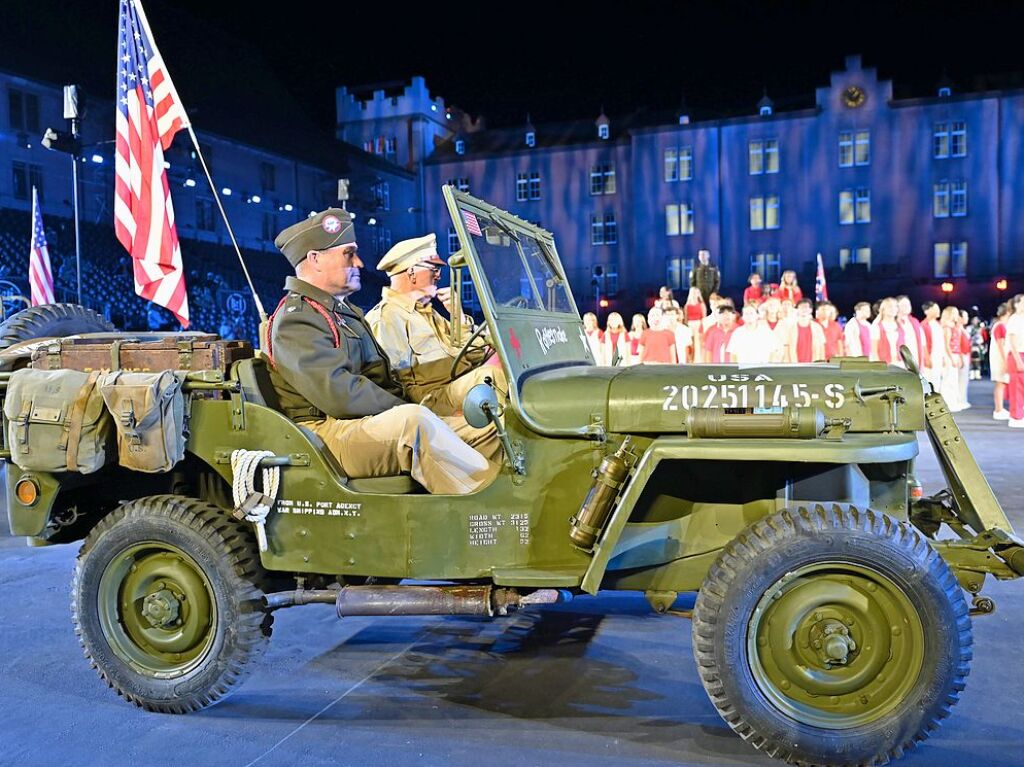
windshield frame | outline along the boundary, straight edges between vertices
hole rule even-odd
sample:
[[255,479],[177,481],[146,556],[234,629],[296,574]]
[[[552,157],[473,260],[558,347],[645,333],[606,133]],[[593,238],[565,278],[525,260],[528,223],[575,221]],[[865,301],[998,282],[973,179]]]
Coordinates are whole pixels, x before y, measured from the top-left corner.
[[[502,209],[445,185],[443,191],[459,241],[464,261],[468,265],[474,286],[481,298],[487,297],[482,303],[495,317],[515,316],[567,318],[580,322],[580,314],[557,252],[551,232],[525,221]],[[562,288],[569,307],[566,311],[512,306],[499,302],[493,291],[491,280],[481,260],[461,213],[464,209],[493,222],[509,236],[515,244],[523,272],[527,278],[533,298],[538,306],[545,306],[546,302],[536,273],[522,244],[522,236],[527,236],[536,242],[545,265]]]

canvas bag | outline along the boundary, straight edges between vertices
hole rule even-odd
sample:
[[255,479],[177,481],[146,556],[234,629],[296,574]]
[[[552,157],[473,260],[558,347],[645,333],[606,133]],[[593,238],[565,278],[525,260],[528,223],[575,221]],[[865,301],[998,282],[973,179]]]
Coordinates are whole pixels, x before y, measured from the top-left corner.
[[97,471],[105,464],[114,426],[105,407],[97,383],[100,374],[68,370],[42,371],[28,368],[12,372],[4,402],[4,413],[8,421],[7,440],[12,462],[21,469],[53,473],[71,471],[85,474]]
[[136,471],[154,473],[168,471],[184,457],[185,444],[184,425],[184,398],[179,380],[171,370],[156,373],[135,373],[116,371],[104,374],[99,381],[99,388],[117,430],[119,465]]

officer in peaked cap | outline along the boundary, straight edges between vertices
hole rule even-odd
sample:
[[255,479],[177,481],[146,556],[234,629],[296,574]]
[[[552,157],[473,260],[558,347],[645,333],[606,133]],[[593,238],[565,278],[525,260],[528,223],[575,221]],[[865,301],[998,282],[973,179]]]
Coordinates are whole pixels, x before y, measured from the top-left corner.
[[[503,368],[486,364],[487,352],[483,345],[472,349],[464,356],[461,369],[452,374],[452,364],[461,349],[452,343],[450,321],[431,306],[432,299],[438,299],[450,313],[452,289],[436,287],[444,264],[437,251],[435,234],[400,241],[386,253],[376,267],[390,277],[390,286],[383,288],[381,301],[366,316],[367,322],[387,354],[392,367],[410,399],[426,406],[439,415],[449,416],[460,412],[466,393],[474,386],[489,378],[502,395],[508,394]],[[469,326],[471,333],[472,318],[464,317]]]
[[270,364],[270,376],[284,414],[316,433],[337,458],[348,477],[390,476],[408,472],[431,493],[461,494],[475,491],[493,478],[499,468],[473,446],[479,444],[494,455],[492,434],[472,428],[462,418],[442,419],[422,406],[402,400],[402,388],[392,375],[387,358],[367,326],[361,311],[346,299],[360,289],[361,262],[352,217],[346,210],[331,208],[282,230],[274,242],[297,272],[285,281],[286,294],[268,322],[265,352]]

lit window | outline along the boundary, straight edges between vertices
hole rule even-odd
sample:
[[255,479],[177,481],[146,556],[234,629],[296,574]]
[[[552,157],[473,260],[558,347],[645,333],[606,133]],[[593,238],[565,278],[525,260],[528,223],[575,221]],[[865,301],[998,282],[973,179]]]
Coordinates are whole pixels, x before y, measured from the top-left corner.
[[[617,244],[617,222],[613,213],[609,213],[604,215],[604,244],[611,245]],[[609,289],[608,292],[616,292]]]
[[523,202],[528,200],[528,191],[529,187],[528,182],[528,174],[524,173],[518,173],[516,183],[516,201]]
[[673,182],[677,181],[679,177],[678,170],[678,151],[674,149],[666,149],[664,153],[664,178],[665,182]]
[[944,123],[936,123],[933,130],[933,155],[935,159],[940,159],[949,157],[950,143],[950,138],[948,124]]
[[853,167],[853,134],[850,132],[841,132],[839,135],[839,167]]
[[689,288],[689,276],[694,267],[694,259],[691,257],[687,258],[676,258],[667,260],[666,280],[666,284],[674,290],[680,290],[684,287],[683,283],[685,278],[686,283],[685,287]]
[[856,223],[869,223],[871,220],[871,214],[870,191],[865,188],[858,188],[856,191]]
[[851,248],[839,248],[839,264],[841,269],[845,268],[845,266],[850,262]]
[[529,177],[529,199],[533,201],[541,199],[541,180],[539,172],[530,172]]
[[952,244],[952,277],[961,277],[966,276],[967,270],[967,242],[962,241]]
[[607,140],[610,136],[609,125],[605,124],[598,125],[598,134],[599,138],[603,140]]
[[457,139],[455,143],[455,150],[457,154],[462,155],[465,153],[465,141],[461,139]]
[[[615,295],[619,290],[617,267],[616,270],[606,270],[605,277],[605,294],[610,296]],[[606,238],[606,244],[612,244],[607,242]]]
[[679,226],[679,205],[675,204],[669,204],[665,206],[666,222],[666,233],[669,237],[680,235]]
[[955,217],[962,217],[967,215],[967,182],[963,179],[952,183],[951,203],[950,214]]
[[591,215],[591,245],[600,245],[604,244],[604,227],[603,218],[599,215]]
[[692,179],[693,173],[693,152],[692,147],[682,147],[679,151],[679,178],[682,180],[688,180]]
[[950,212],[950,186],[948,181],[943,180],[933,184],[933,217],[938,218],[945,218],[949,216]]
[[870,162],[870,132],[866,130],[856,132],[855,143],[855,164],[858,166],[867,166]]
[[535,131],[527,131],[525,138],[525,142],[528,147],[535,147]]
[[397,141],[396,137],[387,137],[385,140],[385,154],[388,159],[392,159],[395,157],[397,148]]
[[780,207],[778,195],[770,195],[765,198],[765,229],[780,229]]
[[38,96],[13,89],[9,89],[9,124],[12,129],[34,134],[39,132],[40,128],[39,117],[39,105]]
[[694,232],[694,213],[693,206],[687,203],[683,203],[679,205],[680,213],[680,233],[684,235],[692,235]]
[[855,249],[856,263],[865,265],[865,266],[869,271],[871,267],[871,247],[859,247]]
[[447,241],[448,249],[448,254],[451,255],[458,251],[460,247],[460,245],[457,232],[454,227],[448,226],[448,233]]
[[590,174],[590,195],[603,195],[614,194],[616,190],[615,173],[615,169],[613,165],[596,165],[591,167]]
[[781,260],[778,253],[764,252],[758,252],[751,255],[750,264],[750,272],[760,274],[765,283],[771,283],[779,281],[781,274]]
[[764,210],[764,197],[752,197],[750,200],[750,229],[756,231],[765,229]]
[[963,241],[958,242],[936,242],[933,246],[934,268],[934,276],[938,278],[945,277],[966,277],[967,268],[968,243]]
[[750,141],[748,145],[748,158],[749,174],[754,175],[758,175],[764,173],[764,146],[762,141]]
[[469,192],[469,185],[468,178],[462,177],[457,178],[452,178],[447,180],[448,185],[456,187],[457,190],[461,192]]
[[779,151],[778,140],[774,139],[770,139],[764,141],[764,161],[766,174],[774,174],[779,172]]
[[854,224],[854,194],[852,190],[842,190],[839,195],[839,223],[842,225]]
[[461,284],[461,300],[464,305],[475,305],[476,301],[472,282],[467,273],[463,278]]
[[950,276],[950,259],[951,251],[949,242],[936,242],[933,247],[934,269],[934,277],[946,277]]
[[966,123],[961,121],[951,123],[950,134],[950,155],[954,157],[962,157],[967,155],[967,140]]

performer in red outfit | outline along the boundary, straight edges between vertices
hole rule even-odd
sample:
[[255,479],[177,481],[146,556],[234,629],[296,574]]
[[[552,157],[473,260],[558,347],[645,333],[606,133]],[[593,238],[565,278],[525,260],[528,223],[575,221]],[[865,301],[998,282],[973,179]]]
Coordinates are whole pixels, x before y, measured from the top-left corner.
[[766,297],[763,293],[761,276],[756,273],[752,273],[748,279],[749,286],[744,290],[743,299],[743,305],[753,304],[756,305],[760,304]]
[[820,301],[816,308],[816,320],[823,330],[825,339],[825,360],[845,355],[844,331],[837,321],[838,312],[835,306],[829,301]]
[[783,272],[780,285],[773,295],[781,301],[789,301],[795,306],[803,297],[802,292],[797,282],[796,273],[790,270]]

